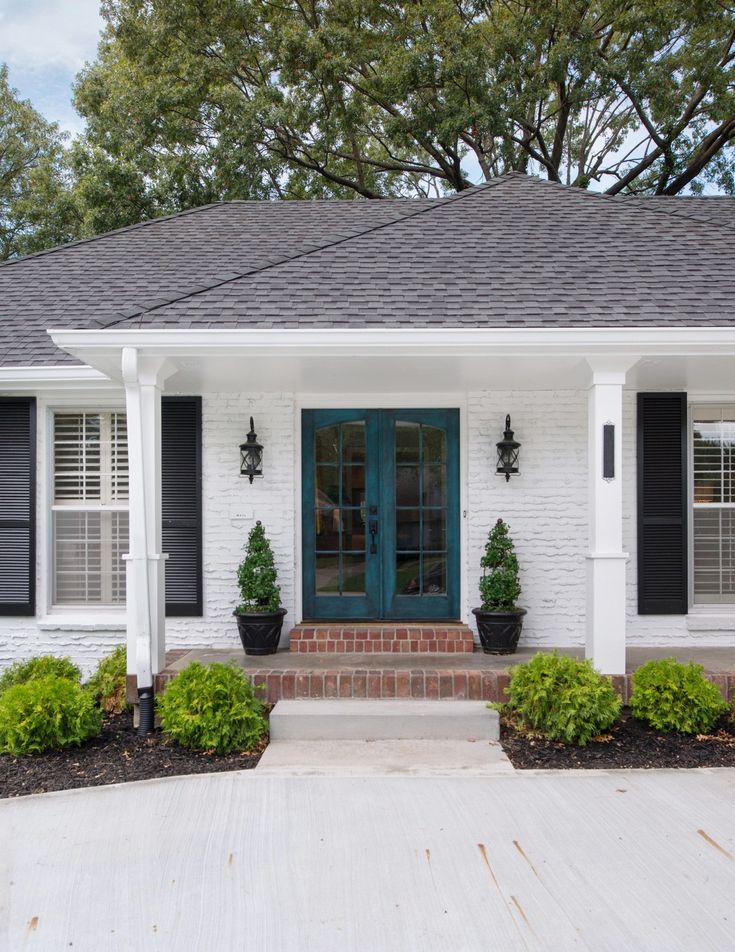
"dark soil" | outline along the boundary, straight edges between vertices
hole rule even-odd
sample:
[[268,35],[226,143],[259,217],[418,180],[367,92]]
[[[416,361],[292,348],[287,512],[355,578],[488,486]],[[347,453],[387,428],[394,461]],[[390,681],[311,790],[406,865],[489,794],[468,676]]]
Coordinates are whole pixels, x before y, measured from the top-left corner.
[[591,741],[584,747],[569,746],[560,743],[521,735],[504,718],[501,722],[501,744],[516,769],[573,769],[735,767],[735,725],[723,717],[710,734],[693,736],[661,733],[632,717],[628,709],[624,709],[620,721],[602,738]]
[[224,755],[188,750],[163,737],[158,731],[149,738],[137,737],[133,727],[132,713],[106,716],[101,735],[80,747],[18,757],[0,754],[0,798],[14,797],[51,791],[172,776],[248,769],[256,766],[266,745],[256,751]]

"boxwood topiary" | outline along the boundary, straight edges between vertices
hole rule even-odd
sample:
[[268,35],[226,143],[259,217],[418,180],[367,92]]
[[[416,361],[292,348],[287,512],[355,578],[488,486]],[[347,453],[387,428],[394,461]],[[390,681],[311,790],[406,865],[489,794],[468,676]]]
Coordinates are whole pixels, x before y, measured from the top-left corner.
[[79,745],[100,733],[102,722],[102,714],[90,693],[77,682],[68,678],[49,675],[10,686],[0,697],[0,752],[19,755]]
[[511,669],[507,708],[516,716],[522,727],[536,731],[546,738],[583,746],[593,737],[608,729],[618,717],[622,703],[612,685],[611,679],[600,674],[592,666],[591,662],[551,653],[539,652],[528,662]]
[[0,676],[0,694],[12,686],[52,675],[69,679],[78,682],[82,679],[80,669],[67,657],[58,657],[47,655],[33,657],[25,661],[12,663]]
[[127,673],[125,645],[118,645],[112,654],[102,659],[86,685],[101,708],[108,713],[120,713],[127,708],[126,693],[126,677]]
[[277,570],[275,566],[273,553],[262,523],[258,521],[250,531],[246,545],[245,556],[238,568],[238,583],[241,601],[237,608],[238,612],[246,613],[275,612],[280,608],[280,588],[277,583]]
[[195,662],[187,666],[169,685],[158,701],[158,710],[164,732],[184,747],[203,750],[213,750],[220,755],[252,749],[262,740],[267,731],[263,705],[255,696],[253,689],[241,669],[233,664],[214,663],[206,665]]
[[672,657],[647,662],[634,672],[630,704],[633,715],[649,724],[657,730],[689,734],[708,732],[720,716],[727,712],[728,706],[715,685],[703,676],[703,666],[694,663],[682,664]]

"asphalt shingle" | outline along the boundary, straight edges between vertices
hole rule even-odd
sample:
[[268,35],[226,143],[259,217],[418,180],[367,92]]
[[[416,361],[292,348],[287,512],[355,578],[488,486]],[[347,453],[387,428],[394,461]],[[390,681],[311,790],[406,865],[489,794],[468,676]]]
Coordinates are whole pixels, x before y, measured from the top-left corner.
[[127,229],[0,266],[0,364],[61,364],[72,359],[55,349],[45,330],[51,327],[197,327],[488,327],[517,326],[569,327],[733,325],[732,263],[735,259],[734,198],[614,198],[512,174],[445,199],[389,201],[223,203]]

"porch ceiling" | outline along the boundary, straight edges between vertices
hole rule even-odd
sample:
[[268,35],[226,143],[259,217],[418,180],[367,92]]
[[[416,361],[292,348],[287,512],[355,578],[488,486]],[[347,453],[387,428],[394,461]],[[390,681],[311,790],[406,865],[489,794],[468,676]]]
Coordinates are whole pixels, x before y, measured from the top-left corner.
[[715,393],[731,391],[735,382],[735,328],[624,329],[540,330],[416,330],[199,331],[51,331],[55,343],[113,380],[119,380],[123,347],[136,347],[142,356],[165,357],[170,369],[165,389],[171,392],[295,391],[302,393],[368,393],[456,392],[499,389],[548,390],[585,388],[590,382],[590,363],[629,367],[626,386],[631,389],[680,389]]

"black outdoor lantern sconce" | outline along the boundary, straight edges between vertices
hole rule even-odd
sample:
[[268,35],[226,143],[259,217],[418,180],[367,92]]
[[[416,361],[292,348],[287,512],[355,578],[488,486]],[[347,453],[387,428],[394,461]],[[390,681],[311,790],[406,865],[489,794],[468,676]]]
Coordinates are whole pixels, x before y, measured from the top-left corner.
[[241,464],[240,465],[240,475],[248,477],[251,485],[254,478],[263,476],[262,468],[263,446],[257,442],[257,435],[254,430],[254,422],[252,417],[250,417],[250,431],[247,435],[246,442],[240,445]]
[[501,475],[505,475],[506,481],[509,481],[511,475],[515,475],[519,473],[518,461],[521,444],[514,439],[514,433],[511,427],[511,417],[507,414],[505,424],[505,429],[503,439],[496,444],[497,448],[497,473]]

